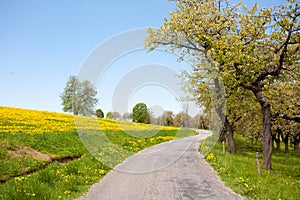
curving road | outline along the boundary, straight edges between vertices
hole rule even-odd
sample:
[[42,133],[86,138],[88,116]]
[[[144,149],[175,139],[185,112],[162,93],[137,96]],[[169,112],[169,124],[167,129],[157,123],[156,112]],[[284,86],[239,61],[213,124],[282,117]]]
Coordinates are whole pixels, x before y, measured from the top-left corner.
[[208,136],[209,132],[203,131],[198,135],[171,141],[154,146],[144,150],[133,156],[127,159],[104,177],[100,182],[92,186],[89,192],[84,196],[77,200],[168,200],[185,200],[189,199],[200,200],[205,199],[214,200],[221,200],[242,199],[242,197],[234,193],[223,185],[216,173],[204,160],[197,150],[202,139]]

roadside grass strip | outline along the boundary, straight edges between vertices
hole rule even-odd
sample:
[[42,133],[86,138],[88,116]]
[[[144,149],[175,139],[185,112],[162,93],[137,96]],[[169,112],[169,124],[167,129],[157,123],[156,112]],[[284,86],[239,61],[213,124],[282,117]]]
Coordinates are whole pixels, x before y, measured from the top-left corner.
[[[235,137],[237,152],[236,154],[231,154],[227,152],[223,155],[222,144],[218,142],[211,151],[210,153],[206,154],[205,159],[218,173],[221,178],[229,188],[248,199],[290,200],[295,200],[300,198],[300,157],[291,149],[288,155],[281,151],[274,150],[272,158],[273,167],[273,171],[266,171],[262,169],[263,163],[262,154],[260,151],[261,175],[258,176],[256,161],[256,152],[261,150],[261,140],[256,145],[251,144],[251,139],[248,139],[236,134]],[[210,143],[211,138],[207,138],[198,149],[201,153],[206,142]]]

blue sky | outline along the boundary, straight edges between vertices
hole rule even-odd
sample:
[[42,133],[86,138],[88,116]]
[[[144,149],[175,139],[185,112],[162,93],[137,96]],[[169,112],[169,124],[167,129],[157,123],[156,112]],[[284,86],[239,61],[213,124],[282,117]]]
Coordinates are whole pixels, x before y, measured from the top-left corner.
[[[78,74],[85,60],[96,47],[109,38],[122,32],[138,28],[155,27],[162,25],[164,17],[168,17],[168,12],[174,10],[175,4],[166,0],[153,0],[103,1],[89,0],[85,1],[73,0],[28,0],[24,1],[18,0],[1,0],[0,5],[0,24],[1,28],[0,47],[0,93],[0,105],[5,106],[62,112],[59,95],[62,91],[69,76]],[[170,67],[177,71],[190,68],[187,63],[176,63],[176,56],[161,52],[155,52],[147,54],[143,51],[138,51],[122,57],[112,64],[97,84],[98,96],[100,100],[98,107],[103,109],[105,113],[112,110],[112,99],[114,88],[123,76],[138,66],[151,63],[159,63]],[[157,85],[147,85],[133,92],[130,99],[127,99],[129,111],[135,103],[142,101],[147,103],[149,107],[158,105],[167,110],[180,111],[180,106],[171,92]],[[283,0],[265,0],[257,2],[264,7],[272,6],[284,2]],[[252,5],[254,1],[244,1],[248,6]]]

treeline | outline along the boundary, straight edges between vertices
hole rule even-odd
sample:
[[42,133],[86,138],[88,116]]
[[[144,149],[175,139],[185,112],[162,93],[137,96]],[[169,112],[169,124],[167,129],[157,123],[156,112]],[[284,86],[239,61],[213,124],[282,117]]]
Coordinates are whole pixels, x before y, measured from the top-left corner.
[[293,144],[298,152],[300,132],[299,126],[300,120],[300,8],[299,1],[287,0],[284,4],[268,8],[259,8],[258,3],[249,9],[240,3],[232,4],[225,0],[205,0],[201,1],[189,0],[175,0],[176,8],[170,14],[169,18],[165,18],[163,25],[156,29],[149,28],[145,46],[151,51],[157,48],[163,48],[170,52],[180,54],[180,60],[188,60],[193,66],[193,70],[183,73],[189,92],[192,93],[198,103],[206,108],[207,113],[214,111],[224,125],[220,135],[220,140],[227,142],[230,153],[236,153],[234,134],[238,133],[247,137],[255,137],[262,140],[262,148],[265,170],[272,170],[272,155],[274,142],[279,149],[280,142]]
[[[162,115],[157,117],[151,114],[151,111],[150,114],[150,120],[148,124],[151,124],[163,126],[170,126],[186,128],[204,129],[208,129],[209,127],[209,122],[208,115],[206,114],[199,114],[195,116],[191,117],[191,116],[183,112],[182,112],[175,114],[171,111],[164,111]],[[109,112],[106,116],[107,119],[121,120],[128,121],[132,121],[132,113],[124,113],[122,116],[120,113],[116,112]]]
[[[148,108],[146,104],[141,102],[136,104],[133,109],[132,113],[127,112],[122,115],[118,112],[114,111],[115,112],[109,112],[105,115],[107,119],[120,120],[136,122],[150,124],[165,126],[170,126],[186,128],[205,129],[209,128],[209,114],[199,114],[195,116],[191,116],[186,112],[180,112],[176,114],[171,111],[165,111],[159,116],[155,116],[153,112]],[[98,109],[95,113],[101,113],[101,115],[97,115],[97,117],[104,117],[102,110]]]

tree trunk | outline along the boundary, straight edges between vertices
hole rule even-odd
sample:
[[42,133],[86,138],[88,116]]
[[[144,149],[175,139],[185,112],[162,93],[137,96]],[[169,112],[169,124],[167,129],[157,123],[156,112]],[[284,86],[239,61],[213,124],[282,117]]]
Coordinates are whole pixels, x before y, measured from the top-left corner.
[[290,146],[292,149],[294,142],[293,137],[290,137]]
[[229,152],[233,154],[236,153],[234,140],[233,133],[233,129],[232,125],[228,120],[227,116],[225,116],[225,120],[224,125],[225,127],[226,137],[228,141]]
[[283,140],[283,133],[281,129],[279,128],[277,128],[276,133],[277,133],[275,137],[276,147],[276,148],[279,152],[281,148],[281,137]]
[[258,141],[260,137],[260,133],[258,132],[259,133],[255,136],[255,140],[256,144],[255,142],[256,146],[258,143]]
[[[231,153],[235,153],[235,149],[234,142],[232,145],[233,137],[233,133],[232,124],[229,123],[228,118],[226,114],[224,114],[223,110],[225,106],[225,100],[222,100],[222,97],[223,98],[221,90],[220,82],[219,78],[215,78],[214,80],[214,84],[216,89],[217,97],[217,99],[222,101],[219,105],[215,107],[217,114],[222,122],[224,123],[222,128],[220,129],[219,140],[221,142],[226,141],[226,138],[230,137],[232,138],[228,139],[229,151]],[[230,145],[229,143],[230,140]]]
[[263,147],[264,165],[264,169],[267,170],[272,170],[272,159],[271,161],[272,153],[272,149],[271,130],[271,113],[270,106],[268,103],[268,105],[263,107],[262,109],[263,113]]
[[287,155],[289,151],[288,148],[288,141],[286,141],[284,142],[285,146],[285,153],[287,153]]
[[276,136],[272,134],[272,148],[274,149],[275,148],[274,144],[276,139]]
[[289,139],[289,134],[285,135],[285,137],[283,139],[283,141],[285,145],[285,153],[288,153],[289,152],[288,148],[289,149],[288,145]]
[[297,156],[298,154],[299,156],[299,148],[300,138],[300,134],[299,134],[295,136],[294,137],[294,148]]
[[263,129],[262,148],[263,152],[264,168],[266,170],[272,170],[272,141],[271,122],[271,105],[269,101],[264,97],[260,88],[255,88],[255,90],[252,90],[256,97],[256,98],[260,104],[263,116]]
[[280,135],[277,131],[277,136],[275,135],[276,149],[278,151],[280,151]]
[[221,142],[221,143],[226,140],[226,134],[225,127],[224,125],[221,129],[220,127],[219,134],[219,142]]
[[276,139],[275,142],[276,140],[276,150],[279,151],[280,151],[281,148],[280,143],[280,139]]

